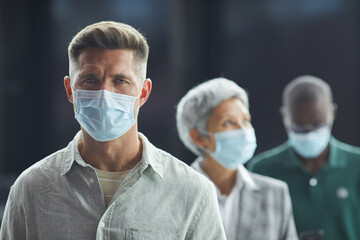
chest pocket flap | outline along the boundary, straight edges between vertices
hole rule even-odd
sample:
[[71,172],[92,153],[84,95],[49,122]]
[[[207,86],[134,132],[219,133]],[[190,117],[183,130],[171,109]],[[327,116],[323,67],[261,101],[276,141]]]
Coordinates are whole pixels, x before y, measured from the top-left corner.
[[158,239],[165,240],[179,240],[180,238],[180,236],[181,235],[172,233],[159,231],[152,230],[148,230],[131,228],[127,228],[125,231],[125,239],[128,240],[160,240]]

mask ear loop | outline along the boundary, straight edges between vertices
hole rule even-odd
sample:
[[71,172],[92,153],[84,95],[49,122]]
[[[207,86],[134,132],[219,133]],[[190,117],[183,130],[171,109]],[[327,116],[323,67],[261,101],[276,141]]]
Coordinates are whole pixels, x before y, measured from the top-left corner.
[[[135,112],[135,104],[138,97],[140,96],[141,99],[141,95],[143,88],[145,80],[143,80],[141,85],[139,93],[137,95],[134,100],[133,105],[133,109]],[[139,105],[135,113],[134,114],[134,118],[137,117],[138,117],[140,106],[140,98],[139,101]]]
[[141,95],[143,88],[145,80],[143,80],[141,85],[140,90],[136,97],[136,100],[140,95],[141,97]]
[[76,97],[76,90],[71,86],[72,95],[75,95]]
[[291,118],[290,109],[289,111],[288,107],[284,106],[282,108],[283,116],[283,120],[284,124],[287,129],[287,132],[292,131],[291,126],[292,125],[291,122]]
[[[212,134],[215,140],[215,136],[214,133],[209,132],[205,130],[202,130],[198,129],[198,132],[202,135],[208,138],[209,140]],[[200,146],[197,146],[201,151],[210,155],[210,157],[213,152],[208,149],[208,148]],[[214,153],[216,150],[216,145],[215,144],[215,149]],[[214,143],[216,144],[216,142]]]
[[71,87],[72,95],[71,93],[72,97],[72,101],[74,102],[72,102],[75,108],[75,112],[76,114],[78,110],[77,101],[76,90],[72,87],[74,86],[69,86]]

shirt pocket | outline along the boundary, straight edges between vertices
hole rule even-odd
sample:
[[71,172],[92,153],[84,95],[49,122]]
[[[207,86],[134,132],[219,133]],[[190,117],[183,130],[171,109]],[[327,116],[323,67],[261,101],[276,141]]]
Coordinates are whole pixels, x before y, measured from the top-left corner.
[[167,232],[152,230],[132,228],[129,228],[125,229],[125,239],[128,240],[160,240],[158,239],[165,240],[178,240],[180,239],[180,235],[178,234]]

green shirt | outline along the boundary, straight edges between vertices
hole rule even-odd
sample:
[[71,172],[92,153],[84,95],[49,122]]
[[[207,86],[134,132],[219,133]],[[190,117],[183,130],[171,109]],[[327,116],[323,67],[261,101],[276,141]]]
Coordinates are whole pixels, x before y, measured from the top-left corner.
[[295,222],[298,232],[310,231],[323,229],[325,233],[324,239],[329,240],[356,240],[360,239],[360,148],[354,147],[338,141],[332,137],[330,141],[330,149],[329,162],[314,176],[303,166],[296,156],[294,151],[287,142],[273,149],[256,156],[249,164],[248,168],[254,172],[276,178],[284,181],[288,184],[292,201]]

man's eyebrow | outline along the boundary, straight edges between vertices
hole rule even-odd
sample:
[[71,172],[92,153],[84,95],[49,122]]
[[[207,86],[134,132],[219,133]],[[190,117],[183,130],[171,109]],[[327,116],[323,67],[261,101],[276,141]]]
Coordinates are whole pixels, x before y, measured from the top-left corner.
[[86,78],[96,78],[97,76],[98,75],[91,73],[87,73],[89,74],[79,74],[78,78],[83,78],[81,79]]
[[112,75],[111,76],[111,77],[117,79],[121,79],[126,80],[132,83],[136,83],[137,81],[138,80],[134,79],[127,75],[123,74],[114,74]]
[[124,74],[115,74],[110,76],[113,78],[120,78],[130,80],[132,79]]

